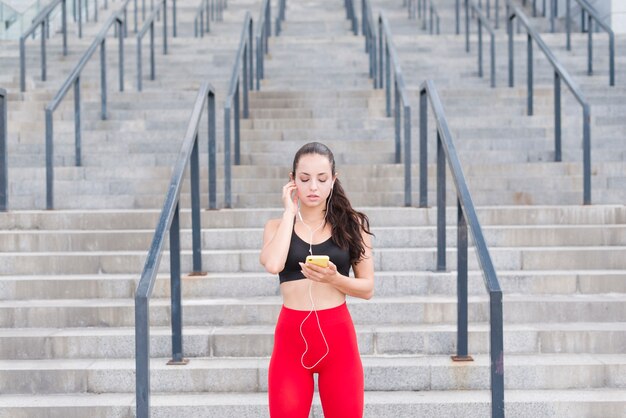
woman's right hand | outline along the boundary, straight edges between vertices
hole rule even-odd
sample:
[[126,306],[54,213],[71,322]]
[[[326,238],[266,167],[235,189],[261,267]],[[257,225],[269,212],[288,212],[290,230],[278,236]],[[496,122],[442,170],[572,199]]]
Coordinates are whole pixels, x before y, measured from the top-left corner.
[[287,183],[283,188],[282,195],[283,204],[286,211],[295,216],[298,210],[297,203],[298,199],[297,194],[297,187],[293,180]]

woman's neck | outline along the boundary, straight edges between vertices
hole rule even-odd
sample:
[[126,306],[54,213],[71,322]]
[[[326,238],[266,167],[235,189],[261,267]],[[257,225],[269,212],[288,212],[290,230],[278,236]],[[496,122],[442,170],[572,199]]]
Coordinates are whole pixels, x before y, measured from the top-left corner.
[[302,207],[298,210],[300,211],[301,220],[307,224],[317,224],[323,221],[324,215],[323,209],[315,208]]

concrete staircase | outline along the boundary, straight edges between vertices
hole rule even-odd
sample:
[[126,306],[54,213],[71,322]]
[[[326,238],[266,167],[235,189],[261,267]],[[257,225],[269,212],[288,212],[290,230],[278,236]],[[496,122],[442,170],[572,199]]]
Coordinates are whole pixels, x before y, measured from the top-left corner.
[[[267,417],[267,370],[280,301],[276,278],[263,272],[258,262],[263,222],[280,214],[280,187],[286,181],[294,151],[310,139],[324,141],[335,151],[340,176],[352,201],[369,215],[375,232],[376,295],[371,301],[349,300],[365,368],[366,417],[489,416],[489,309],[480,272],[474,256],[470,256],[470,352],[476,361],[457,365],[449,358],[456,350],[455,211],[448,209],[449,272],[436,273],[436,215],[434,209],[403,208],[403,168],[393,164],[393,121],[384,117],[384,93],[371,90],[362,38],[351,35],[341,2],[311,0],[289,3],[281,37],[271,39],[262,90],[251,94],[251,119],[242,121],[242,165],[233,168],[234,210],[203,211],[203,262],[209,276],[183,278],[184,351],[191,360],[187,366],[165,366],[170,348],[168,254],[164,255],[152,302],[152,417]],[[50,63],[59,73],[47,83],[35,83],[25,96],[17,95],[17,78],[8,86],[12,96],[10,112],[11,211],[0,216],[0,417],[129,417],[134,415],[134,347],[133,296],[196,90],[202,80],[209,78],[223,102],[245,9],[257,19],[260,2],[230,2],[224,21],[213,25],[211,35],[201,40],[191,38],[194,1],[179,0],[179,34],[167,57],[157,56],[157,81],[144,81],[144,93],[136,93],[132,76],[126,93],[110,93],[110,119],[97,122],[98,97],[97,64],[85,96],[84,167],[73,167],[71,98],[58,124],[57,211],[39,211],[43,206],[43,107],[77,59]],[[577,106],[564,102],[565,163],[551,163],[550,74],[537,69],[537,116],[525,117],[525,87],[505,88],[505,58],[500,58],[498,89],[475,76],[475,55],[465,55],[461,36],[427,36],[408,19],[400,1],[374,2],[388,13],[407,81],[414,97],[423,78],[433,78],[439,86],[504,294],[506,416],[620,417],[626,412],[626,261],[626,223],[623,127],[618,111],[624,103],[620,87],[608,88],[603,78],[583,76],[579,55],[559,52],[594,99],[593,206],[583,207]],[[190,212],[182,211],[183,272],[191,269]],[[445,22],[453,22],[453,0],[439,5],[445,34]],[[133,42],[128,42],[128,74],[134,74]],[[523,37],[518,37],[518,63],[524,62]],[[312,416],[323,416],[316,394]],[[505,56],[505,38],[500,36],[499,57]],[[626,77],[618,59],[618,82]],[[434,168],[429,167],[432,204]],[[218,139],[224,117],[218,112]],[[523,80],[523,64],[517,68],[518,80]],[[115,48],[108,49],[115,69]],[[182,207],[189,207],[186,189]]]

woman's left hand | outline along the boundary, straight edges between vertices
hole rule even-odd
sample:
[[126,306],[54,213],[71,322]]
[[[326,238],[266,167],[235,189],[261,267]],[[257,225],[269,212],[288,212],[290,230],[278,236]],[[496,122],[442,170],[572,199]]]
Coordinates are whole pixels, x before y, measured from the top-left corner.
[[305,277],[311,280],[316,282],[332,284],[338,277],[337,266],[330,261],[328,267],[322,267],[315,264],[309,263],[304,263],[300,262],[301,270]]

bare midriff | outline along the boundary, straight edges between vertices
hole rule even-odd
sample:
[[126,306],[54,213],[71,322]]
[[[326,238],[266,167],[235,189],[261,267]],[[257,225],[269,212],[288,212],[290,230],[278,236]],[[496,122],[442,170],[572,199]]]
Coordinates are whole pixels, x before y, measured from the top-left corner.
[[288,308],[298,310],[311,310],[312,308],[309,292],[309,285],[312,284],[311,292],[316,310],[329,309],[339,306],[345,302],[345,294],[329,284],[324,283],[314,282],[306,278],[299,280],[295,280],[282,283],[280,287],[284,305]]

